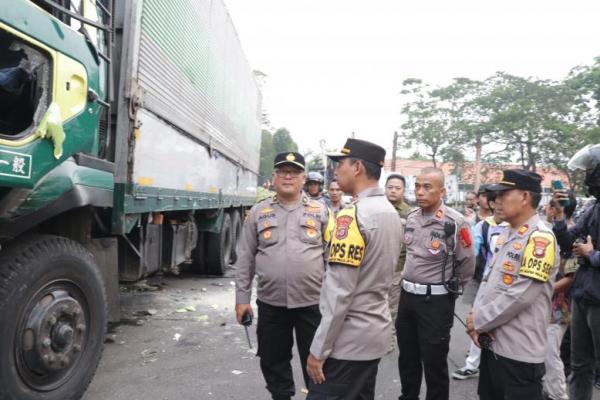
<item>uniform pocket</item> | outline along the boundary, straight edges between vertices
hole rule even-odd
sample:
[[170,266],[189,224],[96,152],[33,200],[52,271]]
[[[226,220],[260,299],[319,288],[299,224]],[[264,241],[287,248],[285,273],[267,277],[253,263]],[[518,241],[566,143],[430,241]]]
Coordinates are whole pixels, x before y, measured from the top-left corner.
[[279,232],[278,223],[276,219],[268,219],[261,221],[257,224],[257,231],[259,243],[261,247],[268,247],[278,242],[279,236]]
[[300,227],[301,231],[300,238],[302,242],[312,244],[320,244],[322,241],[322,237],[321,222],[311,217],[303,217],[300,222]]

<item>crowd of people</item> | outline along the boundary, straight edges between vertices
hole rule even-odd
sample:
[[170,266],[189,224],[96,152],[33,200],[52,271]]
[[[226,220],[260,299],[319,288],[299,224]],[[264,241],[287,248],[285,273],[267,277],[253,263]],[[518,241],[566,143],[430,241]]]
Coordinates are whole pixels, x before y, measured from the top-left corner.
[[[425,167],[415,178],[416,204],[410,205],[404,197],[406,178],[397,174],[388,175],[383,189],[378,186],[386,150],[370,142],[349,138],[340,152],[328,156],[337,163],[334,180],[329,183],[325,198],[323,176],[306,170],[303,156],[293,151],[275,156],[272,183],[275,191],[250,210],[242,231],[238,249],[235,311],[238,322],[255,313],[250,302],[253,284],[256,277],[258,317],[257,330],[259,363],[272,399],[290,399],[296,392],[291,363],[294,335],[309,400],[374,399],[378,361],[397,347],[401,392],[398,399],[418,400],[424,375],[427,400],[449,400],[449,378],[460,380],[478,378],[478,398],[498,400],[591,399],[600,350],[600,208],[595,202],[582,213],[572,192],[556,188],[549,203],[542,205],[542,177],[533,171],[506,169],[497,183],[483,185],[466,196],[464,209],[458,211],[443,203],[446,193],[443,170]],[[450,374],[447,359],[455,314],[455,302],[460,297],[472,308],[463,322],[472,341],[464,366]],[[586,171],[585,183],[588,194],[600,199],[600,145],[584,147],[568,165]],[[342,194],[353,196],[351,204],[344,204]]]

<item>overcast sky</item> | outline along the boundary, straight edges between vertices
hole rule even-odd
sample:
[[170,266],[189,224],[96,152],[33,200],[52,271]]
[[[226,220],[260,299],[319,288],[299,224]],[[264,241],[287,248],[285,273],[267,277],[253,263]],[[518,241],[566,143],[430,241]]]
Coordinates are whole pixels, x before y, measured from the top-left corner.
[[326,139],[328,148],[339,148],[353,131],[356,137],[374,141],[390,151],[393,133],[401,123],[399,93],[403,79],[414,77],[435,85],[445,85],[455,77],[483,79],[500,70],[517,75],[561,80],[576,65],[591,64],[595,56],[600,56],[600,0],[504,0],[500,1],[464,0],[225,0],[252,68],[264,72],[268,77],[263,92],[263,104],[274,126],[288,128],[302,151],[319,150],[319,140]]

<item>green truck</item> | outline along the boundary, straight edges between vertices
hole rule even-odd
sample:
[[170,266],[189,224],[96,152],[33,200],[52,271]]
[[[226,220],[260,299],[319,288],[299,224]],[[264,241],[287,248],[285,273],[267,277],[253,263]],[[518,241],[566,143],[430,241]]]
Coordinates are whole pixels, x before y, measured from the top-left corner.
[[260,151],[260,93],[223,0],[0,0],[0,400],[80,399],[93,376],[101,356],[107,321],[119,320],[119,281],[137,281],[159,271],[176,274],[183,268],[219,276],[235,258],[235,248],[245,210],[254,204]]

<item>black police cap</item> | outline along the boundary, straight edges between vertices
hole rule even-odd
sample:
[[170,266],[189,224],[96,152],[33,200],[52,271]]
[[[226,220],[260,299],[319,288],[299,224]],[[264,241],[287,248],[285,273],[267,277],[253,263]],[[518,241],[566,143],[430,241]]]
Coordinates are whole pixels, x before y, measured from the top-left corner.
[[481,184],[478,189],[477,194],[479,195],[486,194],[489,190],[490,185],[488,184]]
[[380,146],[370,142],[358,139],[348,138],[345,145],[340,152],[327,154],[328,157],[335,161],[346,157],[350,157],[370,162],[383,168],[386,153],[385,149]]
[[303,156],[299,153],[295,152],[284,152],[276,155],[274,161],[274,168],[276,168],[287,164],[292,165],[305,171],[305,160]]
[[500,181],[496,184],[490,185],[487,190],[492,191],[501,191],[513,189],[517,189],[529,191],[537,193],[541,193],[542,189],[541,185],[542,177],[537,173],[521,169],[509,169],[504,171]]

